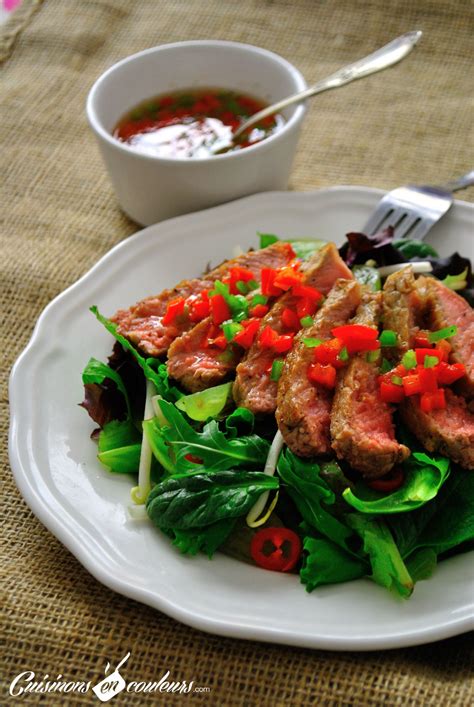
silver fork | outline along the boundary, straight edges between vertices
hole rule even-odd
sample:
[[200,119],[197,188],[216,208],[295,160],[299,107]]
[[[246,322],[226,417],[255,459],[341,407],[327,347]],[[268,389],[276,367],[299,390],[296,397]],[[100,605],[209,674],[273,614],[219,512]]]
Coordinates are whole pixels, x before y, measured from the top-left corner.
[[395,238],[409,238],[415,240],[423,240],[433,225],[439,221],[450,208],[455,200],[452,193],[465,188],[474,185],[474,169],[458,179],[449,182],[441,186],[423,186],[409,185],[395,189],[387,193],[381,200],[366,224],[361,230],[368,235],[372,235],[389,226],[393,226],[395,231]]

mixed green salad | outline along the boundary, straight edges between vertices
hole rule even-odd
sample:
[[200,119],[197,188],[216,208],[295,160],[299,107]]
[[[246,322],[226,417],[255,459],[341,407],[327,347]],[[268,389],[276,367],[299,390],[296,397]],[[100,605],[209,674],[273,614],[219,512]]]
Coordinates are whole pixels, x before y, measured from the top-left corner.
[[[131,491],[131,517],[149,519],[182,553],[212,557],[217,550],[269,570],[298,572],[308,592],[319,586],[366,577],[402,597],[409,598],[417,581],[430,577],[440,559],[474,548],[474,473],[462,469],[445,457],[427,452],[398,424],[397,437],[412,450],[411,456],[402,464],[403,485],[371,487],[345,464],[329,458],[301,459],[284,446],[274,416],[258,419],[248,410],[234,406],[230,382],[188,396],[169,380],[166,366],[160,359],[144,357],[95,306],[90,310],[115,339],[114,351],[107,364],[91,357],[82,374],[87,396],[82,404],[100,427],[93,434],[98,443],[98,460],[113,473],[137,475],[137,481]],[[461,263],[440,259],[432,248],[421,243],[356,244],[354,239],[346,245],[346,260],[359,280],[380,290],[380,268],[402,260],[428,260],[455,289],[468,291],[472,273]],[[295,241],[292,247],[304,258],[321,245],[321,241]],[[262,235],[262,246],[275,241],[276,236]],[[400,258],[394,260],[392,250],[399,250]]]

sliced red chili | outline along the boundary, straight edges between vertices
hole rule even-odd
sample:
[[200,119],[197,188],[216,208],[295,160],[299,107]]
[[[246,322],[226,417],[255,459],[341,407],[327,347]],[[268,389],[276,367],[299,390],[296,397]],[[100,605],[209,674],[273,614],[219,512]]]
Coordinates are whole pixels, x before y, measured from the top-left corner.
[[405,396],[410,396],[416,394],[421,394],[422,390],[421,382],[418,374],[411,375],[407,375],[402,378],[402,383]]
[[396,467],[389,475],[379,479],[375,479],[371,481],[367,482],[368,486],[373,489],[382,492],[389,493],[398,489],[403,485],[405,478],[403,471],[401,467]]
[[287,572],[294,568],[300,558],[302,549],[300,537],[293,531],[287,528],[273,527],[263,528],[256,532],[252,538],[250,546],[250,553],[255,563],[259,566],[265,569],[274,571]]
[[173,323],[177,318],[179,316],[183,314],[185,305],[185,301],[184,297],[179,297],[172,300],[168,303],[166,312],[162,320],[163,325],[167,326]]
[[314,360],[315,361],[322,364],[330,364],[338,368],[342,367],[346,364],[338,358],[343,346],[343,342],[337,338],[333,338],[315,347],[313,352]]
[[437,379],[437,371],[433,368],[421,368],[417,370],[420,381],[422,393],[434,393],[438,390]]
[[256,279],[253,272],[245,267],[235,266],[229,269],[229,289],[232,294],[238,294],[237,282],[241,281],[245,283]]
[[428,356],[436,357],[440,360],[442,360],[443,355],[441,351],[437,349],[433,348],[416,348],[415,351],[417,363],[420,365],[424,365],[425,357]]
[[189,299],[188,304],[190,311],[189,317],[192,322],[198,322],[209,316],[210,312],[210,305],[207,291],[203,291],[200,295],[198,299]]
[[282,268],[278,271],[274,281],[274,286],[279,288],[284,291],[286,291],[295,285],[298,285],[301,281],[303,276],[302,273],[297,272],[295,268],[291,264],[286,267]]
[[434,346],[430,341],[428,332],[424,331],[419,331],[414,338],[414,347],[429,348]]
[[423,393],[420,397],[420,407],[423,412],[428,413],[434,410],[438,409],[442,409],[446,407],[445,394],[444,389],[439,389],[434,392],[430,393],[431,392]]
[[293,334],[286,335],[280,335],[274,342],[272,346],[273,350],[277,353],[285,353],[291,349],[293,344]]
[[279,335],[270,325],[264,326],[264,328],[259,337],[259,343],[262,348],[272,348]]
[[[448,362],[450,353],[452,349],[451,344],[447,340],[443,339],[436,343],[436,350],[440,352],[442,356],[440,360],[443,361]],[[430,354],[433,355],[433,353]]]
[[333,336],[342,340],[347,349],[349,354],[353,354],[359,352],[375,350],[381,346],[377,339],[378,335],[377,329],[363,325],[352,324],[332,328],[331,332]]
[[295,284],[292,289],[292,293],[297,297],[301,297],[315,302],[319,302],[323,295],[320,291],[315,288],[311,286],[300,284]]

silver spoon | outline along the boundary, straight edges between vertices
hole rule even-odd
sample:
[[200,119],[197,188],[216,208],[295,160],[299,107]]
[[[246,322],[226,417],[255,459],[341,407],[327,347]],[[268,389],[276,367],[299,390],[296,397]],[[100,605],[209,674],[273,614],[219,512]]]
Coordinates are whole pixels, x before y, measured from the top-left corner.
[[279,101],[267,107],[251,116],[239,126],[232,136],[232,140],[227,145],[215,145],[216,151],[224,151],[231,147],[237,138],[250,126],[288,106],[330,89],[337,88],[351,82],[382,70],[397,63],[410,53],[422,35],[422,31],[411,31],[400,36],[381,48],[367,56],[353,63],[343,67],[325,79],[302,91]]

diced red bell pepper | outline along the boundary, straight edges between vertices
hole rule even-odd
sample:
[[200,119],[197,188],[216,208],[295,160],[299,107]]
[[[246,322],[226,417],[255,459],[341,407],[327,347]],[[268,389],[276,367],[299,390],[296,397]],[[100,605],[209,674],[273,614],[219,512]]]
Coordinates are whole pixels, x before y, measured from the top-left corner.
[[440,384],[446,385],[450,385],[465,375],[465,367],[462,363],[449,364],[443,361],[438,364],[437,369],[437,377]]
[[416,348],[415,351],[417,363],[420,365],[423,365],[425,360],[425,356],[431,356],[436,357],[440,360],[442,360],[442,355],[441,351],[435,348]]
[[295,268],[291,265],[279,269],[275,278],[274,282],[274,286],[279,288],[284,291],[288,290],[295,285],[298,285],[301,281],[303,276],[302,273],[297,272]]
[[297,297],[301,297],[315,302],[319,302],[323,295],[320,291],[315,288],[311,286],[300,284],[295,284],[292,289],[292,294]]
[[330,364],[337,368],[343,367],[346,363],[338,358],[338,357],[343,347],[343,342],[336,337],[317,346],[313,350],[313,356],[315,362],[323,364]]
[[420,407],[423,412],[428,413],[434,410],[438,409],[442,409],[446,407],[445,393],[444,389],[439,389],[434,392],[430,393],[423,393],[420,397]]
[[235,335],[233,341],[245,349],[249,349],[252,345],[255,339],[257,333],[260,327],[261,323],[258,319],[253,319],[242,323],[244,327],[244,329]]
[[219,335],[213,339],[209,339],[208,341],[208,345],[210,346],[214,346],[222,350],[226,349],[226,348],[228,344],[227,340],[223,333]]
[[318,384],[330,389],[334,388],[336,380],[336,368],[329,364],[326,365],[318,363],[311,363],[308,367],[307,376],[310,382]]
[[448,362],[452,348],[451,344],[447,340],[443,339],[436,343],[436,350],[440,352],[442,355],[441,361]]
[[404,393],[407,397],[415,394],[419,394],[422,392],[422,388],[420,378],[418,374],[410,374],[403,377],[402,382]]
[[437,371],[433,368],[419,368],[418,371],[418,375],[420,380],[421,390],[422,393],[434,393],[438,390],[437,379]]
[[185,297],[177,297],[169,302],[167,308],[166,312],[162,320],[163,325],[167,326],[175,322],[178,316],[182,315],[184,313],[185,301]]
[[210,309],[212,317],[214,324],[219,325],[225,321],[231,318],[231,314],[230,309],[223,295],[219,294],[216,294],[209,298],[210,305]]
[[208,290],[201,292],[197,299],[188,298],[188,304],[190,311],[189,317],[192,322],[198,322],[209,316],[210,312],[210,307],[208,295]]
[[267,325],[264,328],[259,337],[259,343],[262,348],[272,348],[279,335],[271,326]]
[[280,335],[273,344],[272,349],[277,353],[284,353],[288,351],[292,348],[294,335],[292,333],[287,335]]
[[248,282],[256,279],[253,272],[245,267],[236,266],[229,269],[229,290],[231,294],[238,294],[237,282],[241,281],[244,282]]
[[363,325],[351,324],[332,328],[332,335],[342,340],[347,349],[349,354],[359,353],[358,352],[375,350],[380,347],[380,343],[377,341],[378,333],[377,329]]
[[296,313],[299,319],[301,319],[307,316],[313,316],[315,313],[318,306],[316,300],[302,297],[297,300],[296,307]]
[[380,384],[380,396],[383,402],[392,403],[399,403],[403,400],[404,396],[404,390],[403,386],[394,384],[394,383],[382,381]]
[[301,328],[300,319],[294,311],[289,308],[285,308],[282,313],[281,318],[283,325],[287,328],[292,330],[297,331]]
[[432,348],[433,344],[430,342],[428,332],[421,330],[415,335],[414,340],[414,347],[425,348]]
[[249,314],[253,317],[262,318],[268,313],[269,309],[268,305],[258,304],[249,310]]
[[272,268],[262,268],[261,273],[261,291],[263,295],[268,296],[276,296],[280,295],[282,291],[274,285],[275,279],[277,275],[277,270]]

